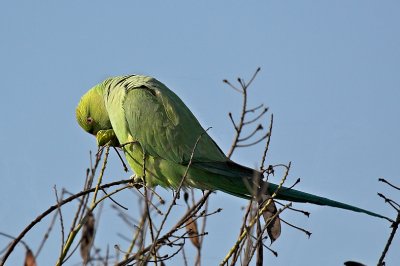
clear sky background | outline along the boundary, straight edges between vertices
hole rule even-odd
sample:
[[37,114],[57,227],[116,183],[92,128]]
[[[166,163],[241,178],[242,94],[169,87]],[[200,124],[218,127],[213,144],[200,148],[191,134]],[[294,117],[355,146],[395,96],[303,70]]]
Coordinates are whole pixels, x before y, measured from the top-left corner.
[[[167,85],[181,97],[206,128],[212,126],[210,133],[223,150],[228,150],[234,134],[227,115],[228,111],[239,112],[240,96],[221,82],[225,78],[233,81],[239,76],[248,79],[259,65],[262,70],[250,90],[250,104],[257,105],[263,103],[269,106],[275,117],[269,164],[293,162],[289,183],[301,177],[298,189],[325,196],[394,217],[395,213],[375,193],[382,192],[398,200],[400,195],[377,181],[381,176],[399,184],[400,119],[400,3],[396,1],[342,1],[116,1],[0,1],[0,112],[2,116],[0,135],[0,231],[16,235],[33,219],[55,201],[53,185],[76,192],[81,189],[88,164],[88,152],[96,149],[95,140],[80,129],[75,121],[75,107],[81,96],[91,87],[109,76],[134,73],[154,76]],[[284,226],[281,238],[271,246],[279,253],[278,259],[266,252],[266,261],[271,265],[340,265],[347,260],[357,260],[369,265],[376,264],[390,231],[389,224],[384,220],[342,210],[295,204],[313,213],[309,219],[291,212],[284,213],[284,218],[299,226],[305,227],[313,233],[310,239],[294,229]],[[223,258],[237,236],[245,201],[218,192],[211,200],[212,208],[223,207],[223,213],[211,217],[205,244],[204,265],[215,265]],[[237,150],[234,161],[253,167],[257,165],[263,146]],[[58,231],[38,259],[39,265],[53,265],[59,251],[59,235]],[[35,250],[48,224],[49,219],[26,236],[25,241]],[[99,232],[96,243],[125,244],[115,233],[121,231]],[[397,235],[387,259],[387,265],[400,265],[398,250],[400,241]],[[112,159],[108,175],[118,179],[127,178],[117,161]],[[24,250],[20,245],[7,265],[22,265]],[[110,209],[106,214],[112,229],[119,222]],[[9,240],[0,237],[0,248],[5,247]],[[75,266],[79,259],[75,257],[66,264]],[[180,256],[174,259],[175,264],[183,263]],[[110,201],[104,207],[109,209]]]

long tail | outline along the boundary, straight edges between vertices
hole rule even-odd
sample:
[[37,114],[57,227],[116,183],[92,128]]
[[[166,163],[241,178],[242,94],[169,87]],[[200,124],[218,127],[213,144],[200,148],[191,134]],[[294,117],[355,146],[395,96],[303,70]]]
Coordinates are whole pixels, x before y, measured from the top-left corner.
[[[384,216],[367,210],[343,203],[326,198],[311,194],[296,190],[287,188],[282,186],[277,193],[276,198],[283,200],[304,203],[309,203],[324,206],[336,207],[337,208],[344,209],[356,212],[364,213],[372,216],[382,218],[392,222],[394,221],[389,218]],[[270,183],[268,185],[268,192],[272,195],[276,190],[277,192],[278,185]]]
[[[262,175],[254,170],[238,164],[232,161],[217,163],[219,162],[203,163],[194,163],[192,167],[204,170],[203,174],[197,175],[202,178],[199,182],[204,184],[203,187],[210,189],[217,189],[236,196],[244,198],[251,198],[254,193],[249,192],[253,187],[253,181],[258,177]],[[277,192],[278,185],[270,183],[268,183],[267,188],[268,194],[271,195],[277,191],[276,199],[304,203],[309,203],[318,205],[334,207],[367,214],[376,217],[382,218],[392,222],[394,221],[389,218],[384,216],[367,210],[319,196],[284,187],[282,187]],[[265,182],[260,179],[255,184],[260,185]],[[208,186],[207,184],[213,184]]]

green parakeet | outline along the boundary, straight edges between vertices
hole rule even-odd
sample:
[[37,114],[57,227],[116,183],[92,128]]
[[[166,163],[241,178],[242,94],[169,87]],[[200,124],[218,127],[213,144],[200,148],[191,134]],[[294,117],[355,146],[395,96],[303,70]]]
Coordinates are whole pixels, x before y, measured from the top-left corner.
[[[271,183],[266,184],[261,178],[261,174],[254,170],[236,163],[227,158],[223,152],[202,127],[196,118],[179,97],[162,83],[151,77],[135,75],[110,78],[90,89],[81,99],[76,110],[77,121],[82,128],[89,133],[97,136],[98,144],[103,146],[109,139],[114,146],[121,145],[130,166],[138,177],[143,176],[143,164],[145,160],[145,178],[148,185],[158,185],[169,188],[177,188],[185,173],[197,140],[199,139],[183,186],[209,190],[219,190],[243,198],[251,198],[254,194],[251,189],[255,186],[266,189],[265,195],[270,195],[274,193],[278,186]],[[363,213],[373,216],[388,219],[379,214],[353,206],[289,188],[283,188],[278,191],[276,199],[335,207]]]

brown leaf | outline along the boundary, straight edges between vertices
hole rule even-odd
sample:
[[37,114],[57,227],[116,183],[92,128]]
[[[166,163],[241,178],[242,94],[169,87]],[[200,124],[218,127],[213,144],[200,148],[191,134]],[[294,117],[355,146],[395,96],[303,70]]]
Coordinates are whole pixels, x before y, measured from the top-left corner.
[[26,251],[24,266],[35,266],[37,265],[35,259],[35,258],[31,250],[28,248]]
[[186,229],[190,238],[190,239],[192,243],[196,248],[200,248],[200,242],[198,234],[197,223],[192,219],[194,218],[190,217],[186,224]]
[[[270,202],[263,213],[264,220],[267,225],[267,232],[272,244],[276,239],[278,239],[281,233],[281,225],[279,216],[275,216],[271,221],[271,218],[277,213],[277,209],[274,202],[270,200]],[[269,195],[262,195],[262,200],[259,201],[260,207],[258,208],[262,209],[267,202],[270,197]]]
[[86,222],[83,226],[82,229],[82,235],[80,244],[80,250],[81,256],[83,260],[84,266],[88,263],[90,256],[90,250],[92,246],[92,242],[94,237],[95,221],[95,219],[91,211],[88,215]]

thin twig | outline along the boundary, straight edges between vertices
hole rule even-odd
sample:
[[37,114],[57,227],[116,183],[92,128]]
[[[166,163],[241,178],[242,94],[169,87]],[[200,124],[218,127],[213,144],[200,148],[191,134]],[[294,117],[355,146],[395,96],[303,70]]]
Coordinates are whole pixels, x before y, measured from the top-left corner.
[[[187,211],[177,223],[166,233],[161,237],[159,237],[155,243],[158,245],[166,240],[184,224],[188,221],[189,218],[199,211],[207,200],[210,195],[211,195],[212,191],[207,191],[199,201]],[[153,244],[150,245],[146,247],[140,248],[138,252],[129,258],[118,263],[117,266],[122,266],[126,265],[136,259],[150,250],[153,246]]]
[[392,225],[392,231],[385,246],[380,258],[378,262],[378,266],[384,265],[384,259],[387,253],[395,235],[397,230],[400,223],[400,213],[399,211],[396,220]]
[[[204,217],[202,225],[200,232],[200,234],[204,234],[206,226],[207,221],[207,217],[215,213],[222,211],[222,209],[221,208],[217,209],[217,211],[212,213],[208,213],[208,200],[205,204],[204,211],[204,215],[200,215],[203,217]],[[200,238],[200,247],[203,244],[204,236]],[[200,260],[199,263],[200,265]]]
[[[116,205],[121,208],[125,210],[128,210],[128,208],[119,203],[111,197],[108,198]],[[101,189],[104,194],[107,195],[109,194],[105,191],[107,190]]]
[[98,191],[101,183],[102,183],[102,179],[106,168],[108,155],[109,154],[110,146],[107,145],[106,147],[106,151],[104,159],[102,168],[99,176],[98,179],[97,185],[96,185],[94,193],[92,200],[91,207],[95,204],[97,196]]
[[[188,266],[188,263],[185,251],[184,246],[182,246],[182,255],[184,263],[184,266]],[[197,265],[196,263],[195,265]]]
[[[223,265],[227,265],[228,259],[232,256],[234,249],[236,249],[240,242],[242,242],[244,238],[248,235],[248,230],[245,230],[239,238],[232,249],[229,251],[227,255],[224,259],[220,264],[221,266]],[[267,202],[262,209],[259,210],[257,214],[252,220],[247,228],[249,228],[253,227],[255,223],[263,213],[268,205],[271,204],[272,200],[272,195],[271,197]],[[290,202],[283,208],[278,210],[269,220],[269,222],[265,225],[268,226],[271,221],[272,221],[282,213],[286,208],[290,207],[292,203]]]
[[[385,201],[387,203],[391,206],[398,212],[400,211],[399,208],[400,205],[394,201],[388,198],[384,195],[382,193],[378,193],[377,192],[378,196],[382,197]],[[395,206],[396,205],[398,206]]]
[[[266,223],[262,229],[260,227],[260,233],[259,231],[256,239],[254,236],[250,236],[255,239],[256,245],[252,249],[251,259],[253,257],[256,250],[262,254],[262,248],[258,248],[257,247],[257,245],[259,245],[265,248],[276,256],[277,256],[277,252],[273,250],[264,244],[262,240],[264,239],[264,234],[268,227],[268,223],[267,225]],[[289,208],[288,204],[287,204],[283,206],[285,208],[283,209]],[[261,265],[263,264],[258,264],[256,261],[256,265]],[[259,224],[259,218],[257,224]],[[257,259],[259,259],[258,257]]]
[[58,216],[58,212],[56,212],[53,216],[53,217],[47,230],[37,250],[35,254],[35,258],[37,258],[39,255],[45,243],[48,239],[51,231],[52,231],[54,225],[57,217]]
[[[248,121],[246,121],[245,120],[244,125],[246,125],[250,124],[258,120],[266,113],[267,113],[268,109],[269,108],[264,108],[264,109],[259,115],[252,119]],[[247,109],[246,112],[247,114]]]
[[[310,212],[298,209],[291,207],[289,208],[287,208],[293,211],[301,213],[308,217],[310,216]],[[279,205],[283,206],[285,205],[279,202],[280,201],[275,201],[275,203],[279,204]]]
[[128,172],[128,169],[123,159],[116,148],[113,146],[114,151],[116,152],[123,166],[125,172]]
[[248,83],[247,83],[246,87],[247,86],[248,88],[255,79],[258,73],[259,73],[261,69],[262,68],[258,67]]
[[268,131],[269,134],[268,134],[265,148],[263,154],[260,167],[260,171],[263,171],[264,169],[266,158],[266,156],[268,152],[271,138],[273,125],[273,114],[271,114],[269,130]]
[[[258,218],[263,214],[269,205],[270,204],[271,204],[284,183],[289,173],[290,165],[291,167],[291,163],[290,161],[287,167],[287,170],[282,179],[276,190],[263,206],[258,212],[256,216],[253,218],[248,227],[252,227],[255,223]],[[234,252],[238,247],[239,245],[247,235],[247,230],[244,230],[242,234],[240,235],[238,239],[234,245],[220,264],[221,265],[225,265]],[[279,212],[279,211],[273,215],[270,219],[269,221],[271,221],[276,217]],[[291,204],[287,206],[290,207]]]
[[125,260],[129,258],[129,256],[131,253],[135,245],[140,233],[140,231],[143,227],[146,220],[146,216],[142,216],[142,218],[139,225],[138,226],[138,230],[136,230],[134,231],[134,235],[129,247],[125,254],[124,258]]
[[[249,202],[246,212],[243,219],[243,222],[239,231],[239,238],[244,231],[247,225],[246,225],[248,218],[251,213],[252,209],[253,200],[251,199]],[[243,247],[244,246],[240,246],[240,247],[236,249],[233,255],[233,259],[231,261],[231,266],[235,265],[237,260],[238,260],[240,254]]]
[[[276,257],[278,256],[278,253],[277,252],[266,245],[261,241],[262,244],[264,248],[265,248],[269,251]],[[256,241],[260,241],[259,240],[260,237],[262,240],[264,232],[267,230],[267,225],[264,225],[264,229],[263,227],[261,234],[256,238],[252,236],[252,237],[256,239]],[[289,208],[287,205],[287,209]]]
[[[165,205],[165,201],[152,187],[148,187],[148,188],[152,193],[153,194],[158,198],[159,202],[159,204],[163,205],[164,203]],[[158,208],[154,205],[153,203],[153,207]],[[160,213],[161,215],[162,213],[162,212],[158,210]]]
[[[5,233],[0,232],[0,235],[14,240],[14,242],[17,238]],[[29,249],[29,247],[27,243],[22,240],[19,242],[27,249]],[[0,254],[4,252],[2,251],[4,250],[0,251]]]
[[139,223],[139,221],[122,210],[116,206],[115,205],[111,205],[111,208],[115,209],[118,213],[117,215],[129,226],[133,228],[134,226],[135,228],[135,224]]
[[312,233],[300,227],[294,225],[282,219],[279,219],[283,222],[291,227],[292,227],[304,233],[310,238],[310,237]]
[[[156,210],[158,214],[163,215],[162,211],[151,201],[149,201],[148,204],[149,204]],[[140,191],[138,189],[138,192],[143,198],[144,199],[146,200],[146,198],[145,194],[144,194]],[[150,189],[151,188],[147,188],[149,191]],[[152,197],[154,195],[152,192]],[[151,190],[153,192],[155,190]]]
[[231,112],[229,112],[228,115],[231,121],[233,126],[234,126],[235,131],[238,132],[239,130],[234,120]]
[[257,110],[263,107],[264,105],[265,104],[261,104],[253,108],[249,109],[246,110],[246,113],[252,112],[253,113]]
[[[60,256],[59,261],[62,263],[57,262],[56,266],[60,266],[63,262],[68,252],[70,247],[72,244],[75,237],[82,227],[86,222],[88,217],[90,216],[86,215],[82,220],[70,234],[69,234],[62,253]],[[93,211],[99,203],[106,199],[110,196],[115,194],[125,189],[130,187],[129,185],[118,189],[107,195],[106,195],[92,204],[88,211],[88,213]]]
[[238,138],[238,142],[242,142],[247,140],[254,136],[259,130],[263,130],[263,128],[261,124],[260,124],[253,130],[254,131],[247,136],[239,139]]
[[[100,147],[98,150],[98,154],[100,153],[100,156],[96,156],[96,158],[94,166],[93,167],[92,158],[92,153],[90,150],[90,167],[89,171],[87,171],[86,177],[84,185],[84,190],[91,188],[93,183],[94,178],[96,174],[96,171],[101,160],[101,157],[103,150],[100,151]],[[78,210],[76,212],[72,223],[70,229],[71,232],[76,225],[78,221],[78,220],[82,220],[83,216],[84,216],[86,207],[88,203],[89,197],[88,194],[84,195],[78,206]]]
[[196,149],[199,142],[201,138],[205,132],[204,131],[197,139],[194,145],[190,158],[189,162],[187,166],[184,174],[182,178],[172,201],[162,221],[159,229],[155,238],[153,241],[152,248],[151,246],[149,254],[145,257],[145,261],[147,261],[150,255],[154,249],[156,244],[156,241],[158,238],[169,214],[171,211],[179,195],[180,190],[184,184],[185,181],[188,174],[189,169],[191,166]]
[[[208,213],[206,213],[204,209],[198,216],[192,217],[191,221],[185,224],[178,228],[178,229],[182,229],[183,228],[190,224],[195,222],[201,218],[205,218],[212,215],[216,214],[222,211],[222,208],[218,208],[218,209],[212,212]],[[202,235],[202,233],[198,234],[201,235]],[[207,202],[206,203],[207,205]]]
[[378,181],[383,182],[394,188],[398,190],[400,190],[400,187],[398,187],[392,184],[383,178],[379,178]]
[[56,186],[54,186],[54,190],[58,207],[57,209],[59,214],[60,219],[61,231],[61,248],[60,253],[61,255],[64,248],[64,237],[65,239],[64,224],[62,214],[60,206],[60,202],[59,200]]
[[[239,121],[239,124],[235,126],[236,133],[230,149],[227,154],[227,157],[230,158],[234,151],[237,145],[244,123],[245,116],[247,107],[247,94],[246,87],[242,86],[242,92],[243,98],[241,114]],[[230,117],[232,116],[231,114]]]
[[241,90],[237,88],[226,79],[224,79],[223,82],[229,85],[231,88],[240,93],[242,93],[242,90]]
[[255,141],[251,143],[245,144],[237,144],[236,147],[248,147],[253,146],[257,144],[263,140],[268,137],[269,132],[266,132],[262,137]]
[[[264,257],[263,256],[263,244],[262,240],[263,232],[261,229],[261,224],[259,218],[257,221],[257,235],[258,235],[256,243],[257,254],[256,259],[256,266],[262,266],[263,264]],[[265,230],[267,227],[268,226],[265,226]],[[253,250],[255,249],[254,247]]]
[[[0,262],[0,266],[3,266],[7,260],[10,255],[13,251],[15,247],[29,231],[45,217],[51,213],[58,208],[59,205],[62,206],[84,195],[91,193],[95,191],[95,188],[91,188],[80,192],[61,201],[60,204],[56,204],[50,207],[45,211],[38,216],[19,234],[17,238],[16,237],[9,246],[5,254]],[[105,188],[112,187],[118,185],[130,183],[132,183],[131,179],[127,180],[122,180],[114,182],[109,183],[101,186],[101,188]]]

